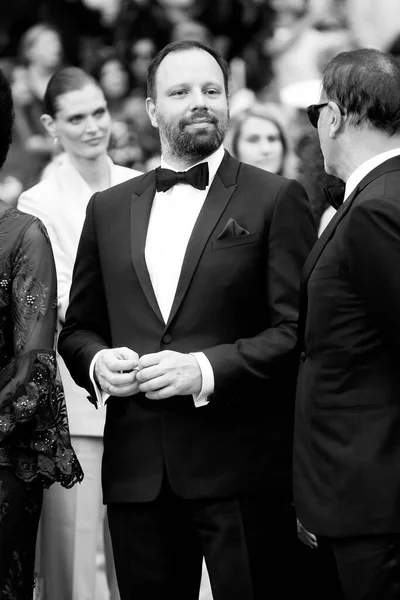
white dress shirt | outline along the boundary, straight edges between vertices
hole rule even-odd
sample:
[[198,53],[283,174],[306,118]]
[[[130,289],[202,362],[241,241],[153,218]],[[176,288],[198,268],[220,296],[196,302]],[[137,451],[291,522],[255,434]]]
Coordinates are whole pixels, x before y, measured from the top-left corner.
[[[167,322],[176,292],[185,254],[190,237],[213,180],[224,156],[224,147],[221,147],[205,160],[199,162],[207,162],[209,170],[209,184],[205,190],[199,190],[187,184],[177,184],[165,192],[156,192],[152,206],[147,233],[145,248],[145,258],[150,278],[163,320]],[[193,400],[196,407],[203,406],[208,403],[208,397],[214,390],[214,374],[208,359],[202,352],[196,352],[191,354],[196,358],[202,374],[202,388],[199,394],[193,395]],[[90,375],[93,383],[94,364],[99,354],[98,352],[91,363]],[[169,165],[161,157],[161,166],[171,170],[178,171]],[[99,400],[102,405],[109,395],[103,392]]]
[[[378,166],[387,160],[396,156],[400,155],[400,148],[397,148],[381,153],[369,159],[363,163],[352,173],[348,179],[345,187],[344,202],[348,199],[351,194],[366,175]],[[317,236],[320,236],[325,228],[336,213],[336,209],[330,205],[324,212],[321,218]]]

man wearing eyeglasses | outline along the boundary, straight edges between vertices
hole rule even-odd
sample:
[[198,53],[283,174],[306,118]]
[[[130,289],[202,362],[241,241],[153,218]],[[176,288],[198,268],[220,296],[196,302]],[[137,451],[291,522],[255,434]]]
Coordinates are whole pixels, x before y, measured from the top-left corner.
[[294,490],[298,519],[311,534],[305,537],[310,544],[325,549],[335,562],[345,600],[386,600],[400,598],[400,313],[400,67],[390,55],[371,49],[359,49],[337,55],[324,69],[320,104],[308,108],[309,120],[318,130],[326,171],[345,182],[344,203],[336,196],[332,200],[338,209],[311,252],[303,271],[302,298],[299,326],[301,357],[297,391],[294,448]]

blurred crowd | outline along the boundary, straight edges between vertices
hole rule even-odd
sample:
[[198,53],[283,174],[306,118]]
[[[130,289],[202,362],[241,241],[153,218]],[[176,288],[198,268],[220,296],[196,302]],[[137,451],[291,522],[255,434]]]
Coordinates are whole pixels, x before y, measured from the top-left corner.
[[394,52],[400,51],[400,20],[397,0],[383,0],[379,4],[379,15],[373,0],[77,0],[12,0],[0,24],[0,65],[11,80],[16,112],[13,145],[0,179],[0,197],[15,204],[21,192],[40,181],[43,170],[62,149],[45,131],[40,120],[44,90],[52,74],[62,66],[72,65],[81,67],[99,82],[104,92],[112,119],[109,154],[116,164],[144,171],[158,165],[160,157],[158,132],[151,125],[145,111],[147,67],[157,51],[170,41],[192,39],[211,45],[223,55],[231,67],[231,130],[227,148],[242,160],[301,179],[309,194],[317,221],[326,206],[320,190],[326,179],[316,135],[305,118],[305,106],[318,100],[321,69],[331,57],[343,50],[369,45]]

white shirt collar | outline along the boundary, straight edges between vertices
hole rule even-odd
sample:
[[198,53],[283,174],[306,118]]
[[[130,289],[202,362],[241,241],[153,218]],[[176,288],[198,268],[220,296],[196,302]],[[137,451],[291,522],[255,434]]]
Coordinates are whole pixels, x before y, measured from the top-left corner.
[[[224,155],[224,148],[222,144],[217,150],[205,159],[200,161],[196,164],[207,162],[209,170],[209,186],[210,186],[221,163],[223,159]],[[161,167],[176,171],[178,170],[169,165],[161,155]],[[183,169],[186,171],[196,165],[192,165],[192,166],[187,169]]]
[[365,176],[375,168],[387,160],[393,157],[400,155],[400,147],[379,154],[369,159],[363,163],[352,173],[347,181],[345,188],[345,192],[344,201],[348,198]]

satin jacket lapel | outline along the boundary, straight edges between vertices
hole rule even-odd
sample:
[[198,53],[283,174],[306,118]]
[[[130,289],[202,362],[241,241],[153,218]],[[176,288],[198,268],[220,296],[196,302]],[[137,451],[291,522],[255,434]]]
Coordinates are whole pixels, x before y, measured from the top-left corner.
[[152,285],[145,259],[145,245],[149,221],[152,205],[156,190],[155,185],[154,170],[143,180],[141,188],[137,192],[132,194],[131,215],[131,256],[137,277],[145,295],[151,307],[159,319],[164,323],[156,298]]
[[332,237],[339,223],[348,211],[354,200],[359,190],[358,186],[338,210],[325,229],[315,244],[308,257],[303,268],[301,284],[302,288],[305,288],[308,280],[318,260],[326,245]]
[[321,254],[329,241],[332,237],[338,225],[349,209],[359,191],[359,187],[357,187],[350,196],[338,210],[325,229],[315,244],[308,257],[303,268],[301,279],[300,292],[298,331],[298,342],[302,348],[304,341],[304,336],[308,306],[307,285],[308,280]]
[[348,211],[357,194],[361,192],[367,185],[379,177],[394,170],[400,170],[400,157],[396,156],[380,164],[366,175],[349,197],[339,209],[317,241],[308,258],[304,266],[302,274],[302,286],[305,287],[310,275],[326,245],[333,235],[337,226],[341,220]]
[[224,157],[211,186],[197,220],[188,244],[184,259],[180,276],[174,300],[166,327],[167,327],[176,314],[182,302],[187,291],[203,251],[208,240],[219,220],[237,186],[236,181],[238,171],[240,163],[233,158],[226,152]]

